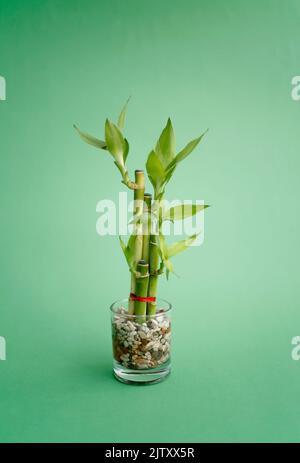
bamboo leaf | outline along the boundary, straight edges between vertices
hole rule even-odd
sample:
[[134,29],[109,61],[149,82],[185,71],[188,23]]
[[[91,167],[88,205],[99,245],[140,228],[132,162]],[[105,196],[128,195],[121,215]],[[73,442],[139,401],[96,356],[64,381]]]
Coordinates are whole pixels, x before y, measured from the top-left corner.
[[117,124],[120,130],[123,130],[125,123],[125,118],[128,104],[130,100],[130,97],[129,97],[126,102],[120,113],[118,118],[118,122]]
[[131,271],[135,271],[136,262],[135,259],[135,251],[137,236],[137,234],[133,233],[130,237],[127,244],[126,252],[127,260],[129,267]]
[[173,264],[170,260],[169,258],[170,258],[168,247],[166,243],[164,235],[161,232],[158,237],[158,244],[157,242],[159,255],[160,257],[162,262],[161,267],[161,274],[162,272],[164,267],[166,267],[166,275],[167,279],[169,278],[169,274],[172,273],[176,275],[177,276],[174,270]]
[[168,258],[172,257],[178,254],[188,248],[195,240],[199,234],[200,233],[198,233],[180,241],[173,243],[169,246],[167,248],[167,254]]
[[158,247],[160,256],[163,263],[166,268],[166,276],[168,280],[169,278],[169,274],[174,272],[173,264],[172,263],[169,259],[168,251],[168,247],[165,241],[165,238],[162,233],[160,233],[158,243]]
[[175,206],[164,212],[164,220],[183,220],[189,217],[193,216],[202,210],[210,206],[206,205],[187,204],[183,204],[181,205]]
[[166,246],[165,239],[162,233],[160,233],[158,237],[157,243],[158,247],[159,254],[161,258],[162,261],[164,262],[167,258],[166,252],[167,250]]
[[167,169],[167,174],[165,175],[164,182],[165,185],[169,182],[176,168],[176,163],[172,168],[168,169],[170,168]]
[[169,118],[165,127],[162,132],[156,145],[155,151],[165,169],[173,159],[175,155],[175,137],[174,132],[170,118]]
[[156,199],[159,201],[161,201],[163,198],[165,191],[164,187],[163,190],[162,188],[158,194],[156,194]]
[[122,250],[124,254],[125,256],[126,254],[126,246],[124,242],[121,237],[122,236],[119,236],[119,240]]
[[129,239],[127,245],[127,255],[129,260],[133,263],[135,251],[135,245],[137,237],[137,235],[136,234],[132,234]]
[[123,164],[119,164],[118,161],[114,161],[114,163],[120,172],[122,177],[123,179],[124,177],[124,173],[125,169]]
[[82,131],[74,124],[73,126],[75,130],[76,130],[82,140],[88,144],[89,144],[97,148],[107,150],[107,146],[105,142],[88,134],[88,133]]
[[176,165],[183,160],[195,149],[202,139],[207,132],[206,130],[201,136],[193,140],[186,145],[175,157],[169,165],[168,167],[168,171],[174,167]]
[[133,269],[134,265],[134,252],[136,237],[136,235],[132,234],[134,235],[131,235],[126,246],[124,242],[120,236],[119,237],[120,244],[125,257],[128,265],[131,270]]
[[177,154],[175,159],[177,164],[179,162],[180,162],[188,156],[196,147],[200,142],[204,135],[203,133],[201,136],[195,139],[190,142]]
[[169,279],[169,275],[170,273],[174,273],[174,268],[172,263],[169,259],[165,259],[164,264],[166,268],[166,275],[167,279]]
[[161,200],[163,197],[165,193],[165,189],[167,184],[170,180],[175,170],[176,166],[175,164],[174,167],[172,169],[168,170],[164,177],[162,182],[160,186],[159,193],[157,192],[156,196],[157,200]]
[[125,164],[128,156],[129,150],[129,144],[127,139],[125,137],[124,139],[124,149],[123,156],[124,166]]
[[107,119],[106,118],[105,127],[105,138],[108,149],[114,157],[118,164],[123,165],[124,163],[123,157],[123,153],[126,152],[126,142],[125,142],[122,134],[116,125]]
[[157,192],[162,184],[165,176],[165,171],[163,166],[155,151],[152,150],[149,155],[146,164],[146,168],[148,175],[149,179],[151,182],[153,186],[156,191]]
[[127,245],[128,250],[133,250],[134,248],[135,243],[137,234],[132,234],[129,238]]
[[127,247],[121,237],[119,235],[119,239],[120,245],[124,254],[126,260],[129,267],[130,268],[131,268],[131,264],[128,251]]

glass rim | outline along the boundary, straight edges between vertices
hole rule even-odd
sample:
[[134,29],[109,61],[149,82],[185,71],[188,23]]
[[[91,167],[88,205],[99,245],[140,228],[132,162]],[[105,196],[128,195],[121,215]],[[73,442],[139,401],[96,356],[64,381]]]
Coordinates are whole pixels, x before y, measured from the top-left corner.
[[[128,304],[129,300],[129,297],[114,301],[110,306],[110,312],[114,314],[124,318],[129,317],[131,318],[140,317],[140,315],[131,314],[127,313],[123,313],[123,314],[116,311],[121,307],[115,307],[117,303],[121,305],[125,303]],[[148,316],[152,318],[153,318],[161,316],[163,314],[171,312],[173,308],[172,304],[167,301],[167,300],[160,298],[159,297],[156,301],[159,306],[159,301],[168,307],[164,308],[163,307],[163,312],[156,312],[154,315]],[[162,309],[160,308],[158,307],[158,309]]]

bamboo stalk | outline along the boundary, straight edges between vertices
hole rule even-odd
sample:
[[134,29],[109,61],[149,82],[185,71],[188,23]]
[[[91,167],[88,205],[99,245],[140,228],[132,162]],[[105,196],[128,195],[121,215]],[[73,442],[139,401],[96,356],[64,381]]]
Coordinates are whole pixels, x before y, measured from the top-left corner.
[[[148,291],[148,297],[155,297],[156,299],[157,294],[158,276],[157,272],[159,267],[159,255],[157,241],[157,235],[151,234],[150,238],[149,255],[150,253],[149,262],[149,267],[150,273]],[[152,316],[156,313],[156,302],[148,302],[147,307],[147,315]]]
[[[137,187],[134,191],[134,219],[135,219],[133,232],[136,236],[134,254],[134,260],[137,264],[142,258],[143,246],[143,225],[137,220],[139,216],[142,216],[143,211],[144,195],[145,181],[144,174],[144,170],[135,170],[135,182]],[[132,272],[131,277],[131,293],[135,294],[136,288],[136,277]],[[135,301],[129,300],[128,311],[132,315],[135,311]]]
[[147,218],[146,222],[143,223],[143,244],[142,259],[149,263],[149,246],[150,242],[151,226],[151,211],[152,195],[148,193],[145,193],[144,196],[144,209],[143,207],[144,214]]
[[[140,260],[137,265],[137,271],[140,276],[136,278],[136,282],[135,295],[139,297],[147,297],[149,278],[149,264],[144,260]],[[135,301],[134,308],[134,313],[137,317],[137,322],[142,323],[146,320],[147,304],[146,302],[139,301]]]

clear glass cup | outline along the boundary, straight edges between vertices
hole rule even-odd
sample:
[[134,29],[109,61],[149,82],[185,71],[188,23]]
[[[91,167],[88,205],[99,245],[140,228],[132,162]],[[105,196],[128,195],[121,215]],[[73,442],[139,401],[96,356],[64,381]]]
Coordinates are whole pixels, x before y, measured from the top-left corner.
[[172,306],[166,300],[157,300],[157,310],[155,315],[144,317],[128,314],[128,299],[123,299],[112,304],[110,308],[111,312],[112,337],[113,351],[113,371],[116,378],[120,381],[129,384],[151,384],[159,382],[166,378],[170,374],[171,368],[171,318]]

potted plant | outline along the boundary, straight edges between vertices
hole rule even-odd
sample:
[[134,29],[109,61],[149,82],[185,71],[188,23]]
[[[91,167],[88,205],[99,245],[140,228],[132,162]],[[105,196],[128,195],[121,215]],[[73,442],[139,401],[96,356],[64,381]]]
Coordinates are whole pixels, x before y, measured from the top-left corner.
[[162,381],[170,372],[171,336],[171,303],[157,298],[158,280],[163,273],[168,278],[173,269],[171,258],[189,247],[197,237],[196,234],[168,245],[162,230],[164,221],[184,220],[209,206],[203,204],[179,205],[166,209],[164,202],[166,187],[180,163],[194,150],[202,139],[205,133],[190,142],[176,154],[175,149],[175,137],[171,121],[169,118],[155,146],[148,156],[146,163],[146,170],[153,189],[153,195],[145,192],[145,175],[143,170],[136,170],[134,179],[131,179],[126,167],[126,162],[129,151],[129,144],[123,133],[128,100],[118,118],[117,125],[106,118],[104,140],[96,138],[74,127],[83,141],[110,154],[121,175],[122,183],[133,192],[134,210],[132,223],[132,232],[126,244],[120,236],[119,240],[131,274],[129,297],[111,304],[112,335],[114,363],[113,368],[116,378],[123,382],[145,384]]

